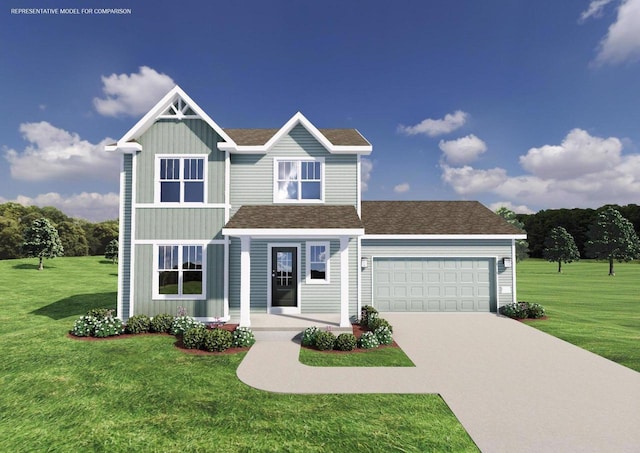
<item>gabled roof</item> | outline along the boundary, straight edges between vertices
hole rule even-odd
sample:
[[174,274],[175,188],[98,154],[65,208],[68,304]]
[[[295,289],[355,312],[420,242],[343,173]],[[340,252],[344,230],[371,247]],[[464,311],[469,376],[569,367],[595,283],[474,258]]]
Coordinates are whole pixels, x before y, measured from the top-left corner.
[[217,148],[235,153],[265,154],[295,127],[301,124],[329,153],[344,153],[369,155],[373,149],[371,145],[356,129],[317,129],[302,113],[298,112],[279,129],[224,129],[233,140],[226,143],[219,143]]
[[383,235],[406,236],[410,235],[427,236],[467,236],[488,237],[499,236],[517,239],[526,239],[525,232],[512,225],[477,201],[362,201],[361,208],[361,214],[366,236],[377,235]]

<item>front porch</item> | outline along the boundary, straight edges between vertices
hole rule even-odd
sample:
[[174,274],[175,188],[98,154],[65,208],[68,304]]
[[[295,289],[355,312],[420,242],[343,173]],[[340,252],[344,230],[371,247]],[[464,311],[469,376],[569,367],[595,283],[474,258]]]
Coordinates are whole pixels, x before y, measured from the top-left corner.
[[[350,333],[352,330],[351,326],[340,327],[340,314],[327,314],[323,313],[319,314],[310,313],[300,314],[281,314],[251,313],[251,329],[254,331],[303,331],[305,328],[314,326],[323,329],[328,329],[337,334],[344,332]],[[232,317],[228,323],[240,323],[240,319]]]

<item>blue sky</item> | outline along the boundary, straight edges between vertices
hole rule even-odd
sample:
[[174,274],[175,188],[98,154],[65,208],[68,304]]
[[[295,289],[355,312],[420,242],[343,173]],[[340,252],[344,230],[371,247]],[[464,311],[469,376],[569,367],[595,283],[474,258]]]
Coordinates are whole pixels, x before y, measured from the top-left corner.
[[[318,127],[356,127],[373,145],[374,151],[364,165],[367,190],[363,199],[476,199],[493,208],[504,204],[521,213],[553,208],[596,207],[608,203],[638,203],[640,181],[640,0],[485,1],[469,0],[427,1],[285,1],[191,2],[126,0],[93,2],[89,14],[26,14],[18,8],[87,8],[87,2],[68,0],[62,2],[9,0],[0,12],[0,88],[5,109],[0,121],[0,200],[58,207],[69,214],[95,220],[117,217],[119,162],[103,152],[104,144],[121,137],[174,84],[180,85],[221,127],[280,127],[299,110]],[[131,8],[131,14],[97,14],[98,9]]]

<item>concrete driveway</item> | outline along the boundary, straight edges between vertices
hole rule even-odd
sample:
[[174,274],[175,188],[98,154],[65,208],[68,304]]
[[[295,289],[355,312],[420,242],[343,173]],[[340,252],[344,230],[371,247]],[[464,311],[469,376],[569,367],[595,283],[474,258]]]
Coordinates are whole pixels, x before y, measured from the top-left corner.
[[264,390],[287,393],[440,393],[482,452],[640,452],[640,374],[513,320],[489,314],[400,314],[384,313],[394,327],[394,338],[415,364],[416,368],[321,368],[302,365],[298,360],[299,345],[291,341],[291,334],[269,336],[272,341],[260,340],[251,349],[237,370],[238,377],[247,384]]

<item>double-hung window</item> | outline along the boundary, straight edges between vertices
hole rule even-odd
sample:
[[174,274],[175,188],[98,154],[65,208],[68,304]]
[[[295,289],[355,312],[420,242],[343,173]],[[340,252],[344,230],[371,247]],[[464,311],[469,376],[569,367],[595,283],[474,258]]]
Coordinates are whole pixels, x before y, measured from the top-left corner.
[[158,161],[158,201],[162,203],[200,203],[204,202],[205,178],[205,159],[202,157],[160,157]]
[[323,162],[319,160],[275,160],[274,201],[279,202],[304,201],[323,201]]
[[205,284],[203,262],[203,245],[158,245],[157,250],[157,265],[155,287],[155,297],[165,299],[180,298],[203,299],[205,294]]
[[329,283],[329,262],[330,246],[329,242],[308,242],[306,246],[306,265],[307,269],[306,274],[306,282],[311,284],[318,283]]

